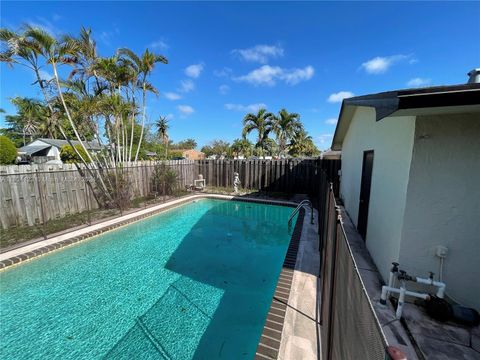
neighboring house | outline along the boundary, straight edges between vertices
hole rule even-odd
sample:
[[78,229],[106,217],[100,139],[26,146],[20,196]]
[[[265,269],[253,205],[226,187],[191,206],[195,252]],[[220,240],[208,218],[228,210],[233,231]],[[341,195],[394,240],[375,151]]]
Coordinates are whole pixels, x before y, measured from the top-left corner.
[[321,151],[320,157],[321,159],[330,160],[337,160],[341,159],[341,151],[336,151],[329,149],[322,152]]
[[[55,139],[40,138],[35,140],[31,143],[18,149],[18,153],[21,157],[30,159],[33,163],[43,163],[49,161],[61,161],[60,156],[60,151],[62,147],[69,144],[67,140]],[[96,151],[100,151],[101,147],[99,143],[95,141],[83,142],[88,150]],[[72,140],[73,146],[80,145],[80,141]]]
[[[447,287],[447,294],[459,302],[480,310],[480,268],[479,264],[480,246],[480,83],[393,91],[350,98],[343,101],[332,145],[333,150],[342,151],[342,164],[340,194],[347,212],[366,242],[367,247],[385,281],[387,280],[392,261],[398,261],[401,268],[414,275],[427,277],[429,271],[435,272],[435,279],[442,275]],[[448,250],[440,276],[440,258],[436,256],[437,246],[445,246]]]
[[202,160],[206,158],[204,153],[200,151],[198,151],[194,149],[190,149],[186,150],[179,150],[182,151],[182,156],[187,159],[190,160]]

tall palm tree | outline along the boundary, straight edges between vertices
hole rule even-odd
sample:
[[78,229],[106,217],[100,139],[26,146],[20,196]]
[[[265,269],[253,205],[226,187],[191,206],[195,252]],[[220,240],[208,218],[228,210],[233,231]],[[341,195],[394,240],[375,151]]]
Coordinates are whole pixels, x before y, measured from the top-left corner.
[[300,121],[300,115],[297,113],[289,113],[285,108],[279,111],[278,115],[273,117],[273,130],[276,136],[279,148],[279,155],[284,155],[286,150],[288,140],[293,138],[295,134],[301,131],[303,127]]
[[257,131],[257,141],[255,145],[260,151],[260,153],[263,157],[264,155],[265,142],[269,134],[272,130],[273,123],[272,118],[272,113],[268,112],[263,108],[258,110],[257,114],[249,113],[244,117],[243,122],[243,128],[242,135],[245,140],[247,135],[253,131]]
[[160,116],[159,120],[157,120],[156,124],[155,124],[157,128],[157,132],[159,136],[162,140],[165,147],[165,157],[167,160],[168,156],[168,144],[169,140],[168,131],[169,127],[167,118],[162,116]]
[[39,86],[46,103],[49,110],[48,124],[45,127],[50,135],[56,134],[57,132],[56,127],[63,136],[65,131],[60,123],[58,123],[58,114],[54,109],[52,104],[54,100],[49,94],[48,89],[50,82],[42,77],[41,74],[42,66],[39,61],[39,56],[41,55],[37,46],[33,46],[33,43],[29,41],[24,34],[18,34],[8,29],[2,28],[0,31],[0,41],[6,44],[5,51],[0,52],[0,61],[5,62],[12,67],[15,64],[23,66],[34,72],[36,80],[34,83]]
[[134,161],[136,162],[137,160],[143,138],[146,115],[146,96],[148,91],[158,95],[158,90],[153,85],[147,81],[148,76],[150,75],[154,68],[156,63],[168,64],[168,61],[166,57],[152,53],[148,49],[139,57],[129,49],[123,48],[124,49],[119,49],[118,54],[130,60],[130,63],[138,74],[138,85],[142,92],[142,120],[140,137]]

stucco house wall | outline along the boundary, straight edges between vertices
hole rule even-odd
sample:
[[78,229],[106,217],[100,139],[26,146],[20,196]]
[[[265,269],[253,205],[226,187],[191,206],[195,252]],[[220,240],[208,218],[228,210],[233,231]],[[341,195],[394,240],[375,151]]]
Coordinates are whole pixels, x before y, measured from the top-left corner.
[[415,122],[415,116],[388,117],[376,122],[375,117],[375,109],[366,107],[357,107],[343,142],[342,149],[342,170],[340,194],[346,209],[353,222],[357,225],[363,157],[363,151],[374,150],[373,168],[366,241],[366,245],[384,279],[387,279],[391,262],[398,260],[399,255],[409,173],[414,138]]
[[446,246],[449,250],[443,269],[443,279],[447,285],[447,293],[459,302],[480,310],[480,150],[480,113],[461,114],[418,116],[416,122],[415,136],[405,210],[399,260],[401,267],[416,275],[427,275],[428,270],[439,274],[439,258],[435,256],[436,245]]

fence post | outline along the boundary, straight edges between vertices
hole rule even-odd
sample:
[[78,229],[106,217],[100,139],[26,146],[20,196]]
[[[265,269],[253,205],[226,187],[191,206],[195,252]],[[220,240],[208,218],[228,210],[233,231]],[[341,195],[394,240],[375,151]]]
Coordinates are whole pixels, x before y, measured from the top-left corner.
[[91,218],[90,209],[89,192],[89,185],[88,187],[86,178],[84,178],[85,186],[85,193],[87,209],[87,221],[88,225],[91,225]]
[[47,240],[46,224],[45,215],[45,211],[44,206],[43,197],[40,184],[40,179],[38,173],[36,170],[37,186],[39,194],[41,211],[42,215],[42,234],[45,240],[46,238]]
[[340,217],[339,210],[335,208],[336,218],[334,229],[334,233],[332,237],[334,241],[333,251],[332,258],[332,268],[330,288],[330,298],[329,302],[330,308],[329,313],[328,336],[327,355],[327,359],[332,359],[332,355],[334,323],[335,302],[336,292],[337,270],[338,243],[338,228],[340,225]]

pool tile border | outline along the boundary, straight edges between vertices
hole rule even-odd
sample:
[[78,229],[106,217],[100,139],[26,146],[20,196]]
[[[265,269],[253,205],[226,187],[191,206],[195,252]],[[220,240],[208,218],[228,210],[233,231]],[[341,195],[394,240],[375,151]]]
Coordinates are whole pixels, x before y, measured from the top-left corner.
[[252,198],[247,197],[243,198],[235,196],[224,196],[212,194],[195,194],[197,195],[187,197],[177,202],[162,207],[134,217],[88,232],[66,239],[29,251],[20,254],[0,261],[0,271],[7,268],[25,261],[33,259],[51,252],[77,243],[94,237],[101,234],[146,218],[150,217],[192,201],[204,198],[231,200],[285,206],[292,207],[296,205],[290,201],[271,200]]
[[278,358],[286,312],[291,289],[298,250],[303,226],[303,222],[305,214],[305,210],[301,208],[294,228],[277,284],[267,316],[259,343],[256,351],[255,360],[274,359]]

